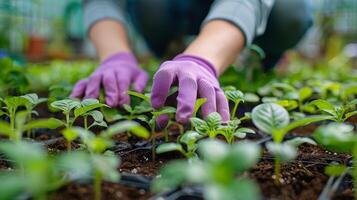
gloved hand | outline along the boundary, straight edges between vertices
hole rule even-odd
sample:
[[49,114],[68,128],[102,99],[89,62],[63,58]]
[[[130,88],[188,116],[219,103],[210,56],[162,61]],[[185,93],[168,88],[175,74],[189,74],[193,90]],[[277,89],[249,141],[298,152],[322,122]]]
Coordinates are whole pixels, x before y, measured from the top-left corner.
[[[171,61],[164,62],[154,76],[151,98],[152,105],[154,109],[157,109],[164,106],[171,86],[177,84],[178,88],[177,105],[176,120],[181,123],[187,123],[193,112],[195,103],[197,97],[207,99],[206,103],[202,105],[201,109],[203,117],[207,117],[212,112],[218,112],[222,117],[223,121],[228,121],[230,117],[228,102],[223,92],[220,88],[217,78],[217,73],[211,63],[202,58],[191,55],[180,54]],[[165,127],[169,117],[166,115],[158,117],[157,123],[159,127]]]
[[78,81],[75,86],[71,94],[71,97],[78,98],[84,97],[85,98],[98,98],[99,96],[101,84],[104,87],[106,104],[112,107],[120,106],[124,104],[128,104],[130,102],[130,98],[127,92],[128,92],[130,85],[133,84],[134,90],[138,92],[142,92],[147,84],[148,76],[145,71],[140,68],[133,54],[124,52],[125,53],[118,53],[112,56],[107,59],[93,72],[89,78]]

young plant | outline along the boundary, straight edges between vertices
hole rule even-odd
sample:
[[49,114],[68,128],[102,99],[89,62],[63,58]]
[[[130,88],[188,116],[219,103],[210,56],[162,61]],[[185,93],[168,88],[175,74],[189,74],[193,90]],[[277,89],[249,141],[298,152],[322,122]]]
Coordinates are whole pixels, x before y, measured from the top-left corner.
[[182,186],[193,184],[203,186],[203,191],[204,199],[211,200],[246,199],[260,199],[258,188],[252,181],[242,176],[244,172],[248,170],[258,162],[260,155],[260,147],[253,143],[241,143],[233,145],[229,145],[217,140],[206,140],[199,143],[198,148],[199,155],[202,156],[202,159],[194,159],[189,162],[181,160],[171,162],[160,170],[160,176],[153,181],[152,188],[153,192],[158,192],[170,190]]
[[234,106],[231,113],[231,118],[232,120],[236,118],[236,114],[238,106],[240,102],[244,102],[244,95],[241,91],[237,90],[229,90],[224,92],[228,100],[232,101],[234,104]]
[[111,126],[106,130],[102,131],[98,136],[88,130],[78,127],[68,130],[76,133],[80,137],[83,144],[86,148],[90,154],[91,163],[93,167],[94,186],[95,200],[101,200],[101,186],[103,179],[113,181],[119,181],[120,176],[116,169],[119,165],[119,159],[111,152],[106,150],[115,144],[111,139],[115,134],[122,133],[129,131],[136,135],[140,137],[147,138],[150,136],[146,129],[140,126],[139,124],[132,121],[122,121],[124,122],[119,122]]
[[179,137],[176,143],[172,142],[168,143],[164,143],[160,145],[156,148],[156,153],[161,154],[161,153],[165,153],[173,151],[178,151],[188,159],[196,158],[197,156],[196,152],[198,145],[197,146],[197,141],[203,137],[202,135],[194,131],[187,131],[187,132],[179,136]]
[[239,124],[242,122],[238,119],[235,119],[228,122],[229,123],[220,126],[218,130],[218,134],[223,135],[228,143],[231,144],[234,142],[234,138],[242,139],[246,137],[247,134],[255,134],[255,131],[249,128],[245,128],[243,127],[239,128]]
[[195,117],[190,118],[191,123],[194,129],[199,133],[204,136],[208,136],[208,137],[213,139],[214,138],[217,136],[219,128],[220,128],[222,121],[222,119],[219,113],[215,112],[211,113],[210,113],[205,120]]
[[320,115],[306,117],[296,121],[290,122],[290,118],[288,112],[281,106],[277,104],[271,103],[265,103],[257,106],[253,109],[252,114],[252,119],[255,126],[260,130],[272,136],[274,142],[269,142],[265,145],[270,153],[275,156],[275,164],[274,162],[275,169],[274,171],[276,183],[279,184],[280,180],[280,163],[290,161],[296,157],[297,153],[297,148],[300,144],[305,143],[315,144],[315,142],[308,138],[303,138],[299,137],[283,142],[284,136],[290,131],[298,127],[307,125],[311,123],[326,120],[332,117]]
[[[71,128],[78,117],[83,117],[83,121],[85,129],[88,129],[94,126],[99,126],[106,127],[107,125],[104,120],[103,114],[99,111],[94,109],[102,108],[100,107],[106,107],[106,105],[101,103],[96,99],[85,99],[81,102],[71,99],[65,99],[63,100],[55,101],[51,103],[51,107],[55,108],[62,111],[62,112],[65,116],[65,122],[63,123],[66,127],[67,128]],[[88,116],[91,116],[94,120],[93,124],[89,125],[88,124]],[[72,118],[72,114],[73,112],[73,116]]]
[[[32,114],[39,116],[38,115],[38,114],[34,109],[37,105],[46,101],[48,99],[44,98],[39,98],[37,94],[33,93],[29,93],[31,94],[27,94],[20,97],[27,99],[27,104],[26,102],[25,106],[27,113],[27,120],[29,123],[32,119]],[[27,133],[27,137],[31,137],[31,134],[32,130],[28,130]]]
[[331,120],[341,123],[345,121],[349,118],[357,114],[357,108],[356,110],[357,103],[357,99],[355,99],[346,104],[342,105],[336,106],[329,102],[325,100],[319,99],[320,100],[315,100],[310,103],[312,105],[316,106],[318,110],[319,111],[324,114],[328,116],[331,116]]
[[[314,139],[321,145],[325,148],[331,151],[336,152],[350,153],[353,157],[353,167],[352,174],[354,181],[354,188],[357,188],[357,136],[355,132],[353,132],[353,126],[341,123],[331,123],[327,125],[321,126],[317,129],[313,135]],[[355,198],[357,198],[357,192],[355,189]],[[339,166],[342,167],[344,166]]]
[[6,122],[2,121],[0,121],[0,134],[4,135],[10,138],[10,140],[15,141],[19,141],[22,139],[22,135],[23,133],[36,128],[42,128],[55,129],[61,126],[62,126],[62,122],[59,120],[54,118],[44,119],[39,119],[26,122],[27,115],[27,111],[21,111],[16,113],[15,117],[13,120],[17,122],[12,126],[12,125]]
[[1,100],[5,105],[4,109],[7,111],[3,112],[5,111],[0,111],[0,115],[6,115],[9,117],[10,121],[10,127],[13,131],[15,128],[15,119],[16,113],[19,107],[24,106],[28,103],[28,100],[26,98],[20,97],[7,97],[4,99],[0,98],[0,102]]

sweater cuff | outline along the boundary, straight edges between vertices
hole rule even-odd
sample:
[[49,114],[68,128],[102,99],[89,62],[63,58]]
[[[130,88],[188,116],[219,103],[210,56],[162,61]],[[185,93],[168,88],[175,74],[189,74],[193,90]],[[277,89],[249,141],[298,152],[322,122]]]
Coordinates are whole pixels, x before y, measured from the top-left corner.
[[258,20],[256,14],[255,16],[256,10],[255,5],[249,1],[245,0],[241,0],[239,1],[217,1],[212,7],[208,15],[204,20],[203,25],[212,20],[216,20],[218,19],[225,20],[231,23],[236,26],[241,30],[244,35],[245,39],[245,45],[247,46],[251,44],[255,36],[256,25]]
[[84,16],[84,26],[87,33],[88,33],[91,27],[97,22],[104,19],[111,19],[120,22],[125,25],[125,18],[123,13],[119,7],[115,2],[108,0],[88,0],[83,3]]

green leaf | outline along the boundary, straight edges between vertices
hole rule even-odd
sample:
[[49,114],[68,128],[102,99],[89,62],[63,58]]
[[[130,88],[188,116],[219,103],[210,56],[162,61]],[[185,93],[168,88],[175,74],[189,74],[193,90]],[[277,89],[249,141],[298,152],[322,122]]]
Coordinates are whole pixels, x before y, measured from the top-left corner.
[[239,90],[228,90],[230,91],[226,91],[225,94],[227,98],[228,99],[234,102],[240,101],[244,101],[244,94]]
[[33,106],[46,101],[48,99],[44,98],[39,98],[37,94],[33,93],[29,93],[31,94],[27,94],[20,97],[22,97],[28,100],[28,101],[32,106],[33,104]]
[[4,135],[8,137],[14,136],[17,133],[13,130],[12,130],[9,124],[3,121],[0,121],[0,134]]
[[320,110],[330,114],[330,115],[337,116],[336,110],[334,105],[325,100],[319,99],[320,100],[315,100],[310,103],[310,104],[314,105]]
[[104,121],[104,117],[102,113],[100,111],[96,110],[93,110],[88,113],[96,122],[100,122]]
[[281,130],[276,130],[276,132],[280,132],[283,134],[285,134],[290,131],[298,127],[305,126],[312,123],[321,121],[328,120],[332,118],[332,116],[320,115],[311,115],[313,116],[304,117],[306,118],[299,119],[280,129]]
[[100,103],[98,99],[88,98],[90,99],[85,99],[81,101],[81,106],[84,107],[92,105],[99,104]]
[[237,171],[242,173],[247,170],[254,166],[259,160],[261,152],[261,149],[259,145],[255,143],[251,142],[241,142],[234,144],[230,151],[228,156],[226,158],[230,166],[234,167],[234,171]]
[[222,119],[219,113],[215,112],[213,112],[209,114],[205,120],[207,125],[210,129],[216,129],[221,125],[222,121]]
[[177,113],[176,112],[176,108],[168,106],[164,106],[166,107],[163,107],[152,112],[151,113],[155,116],[159,116],[165,114]]
[[150,98],[149,96],[144,95],[144,94],[133,91],[130,91],[129,89],[128,93],[129,95],[137,97],[147,102],[151,103]]
[[150,133],[143,127],[139,124],[133,121],[122,121],[110,126],[103,134],[107,137],[111,137],[116,134],[121,133],[128,131],[132,132],[135,135],[139,137],[145,138],[145,139],[149,137],[150,135]]
[[96,170],[97,170],[100,172],[104,179],[105,180],[118,183],[120,179],[120,175],[117,169],[119,168],[120,162],[119,158],[117,156],[101,155],[94,155],[93,157],[92,155],[93,164]]
[[289,110],[293,110],[297,108],[298,106],[298,102],[295,100],[279,100],[275,102],[273,102],[279,105],[284,107],[285,109]]
[[349,112],[345,114],[345,116],[344,120],[346,120],[351,117],[355,115],[357,115],[357,110],[351,112]]
[[255,131],[249,128],[240,128],[236,130],[234,134],[235,136],[236,137],[241,138],[245,138],[247,133],[254,134],[255,134]]
[[63,136],[64,136],[67,141],[72,141],[76,139],[79,135],[77,131],[74,129],[66,129],[62,131]]
[[292,139],[286,141],[285,143],[287,143],[295,147],[297,147],[304,143],[312,144],[313,145],[317,145],[315,141],[309,138],[305,137],[296,137]]
[[25,130],[29,130],[37,128],[42,128],[55,129],[65,124],[61,121],[57,119],[53,118],[48,118],[50,119],[43,119],[33,120],[29,122],[25,125],[23,129]]
[[106,106],[107,105],[99,103],[96,103],[88,105],[81,107],[77,108],[74,110],[74,114],[75,118],[76,118],[85,114],[88,112],[98,108]]
[[313,92],[313,90],[309,87],[304,87],[300,89],[299,90],[299,101],[302,102],[306,100],[307,99],[312,96]]
[[185,152],[184,151],[181,145],[182,144],[175,143],[166,143],[159,145],[156,149],[156,153],[161,154],[161,153],[165,153],[173,151]]
[[287,111],[282,107],[279,105],[272,103],[265,103],[257,106],[253,109],[252,114],[252,120],[255,126],[266,133],[271,134],[272,134],[274,129],[280,129],[287,126],[289,123],[289,115]]
[[244,101],[248,102],[255,103],[259,102],[260,99],[259,96],[253,93],[245,93],[244,96]]
[[132,113],[133,111],[132,107],[130,105],[126,104],[124,104],[123,107],[128,113]]
[[347,170],[349,169],[344,165],[341,164],[333,165],[332,164],[325,167],[325,174],[327,174],[329,176],[340,176],[344,173],[345,173],[346,169]]
[[207,100],[206,98],[200,98],[196,100],[194,108],[194,111],[192,115],[194,117],[196,117],[197,113],[199,109]]
[[200,141],[198,145],[198,149],[201,156],[202,154],[203,159],[208,161],[211,162],[218,162],[225,158],[225,156],[227,156],[229,152],[229,145],[221,141],[208,139],[206,140]]
[[20,106],[25,106],[28,102],[29,101],[25,98],[21,97],[6,97],[3,101],[6,105],[8,109],[15,109]]
[[77,108],[78,108],[82,105],[81,104],[79,101],[70,99],[65,99],[63,100],[55,101],[50,104],[51,106],[52,107],[60,110],[64,112],[65,113],[69,113],[72,109]]
[[266,142],[266,147],[270,153],[280,160],[282,162],[287,162],[292,160],[296,158],[297,154],[297,149],[292,145],[288,143],[282,143],[268,142],[267,144]]
[[330,123],[330,124],[322,126],[321,126],[314,132],[313,136],[317,143],[328,149],[328,150],[342,152],[352,152],[353,148],[357,141],[357,138],[353,132],[353,126],[345,124],[335,123]]

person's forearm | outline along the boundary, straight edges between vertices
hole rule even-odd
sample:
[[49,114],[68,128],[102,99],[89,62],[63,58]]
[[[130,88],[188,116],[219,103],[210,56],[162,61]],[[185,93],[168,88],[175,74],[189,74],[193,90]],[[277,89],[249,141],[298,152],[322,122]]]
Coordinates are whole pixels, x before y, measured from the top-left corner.
[[184,53],[199,56],[211,62],[214,66],[219,74],[223,73],[228,66],[233,63],[244,46],[244,36],[240,29],[228,22],[223,20],[214,20],[207,23],[202,29],[198,36],[189,46]]
[[102,20],[94,24],[92,28],[90,29],[89,36],[95,47],[98,56],[101,62],[116,53],[121,52],[131,52],[130,44],[125,27],[119,22],[114,20],[106,19],[107,20]]

